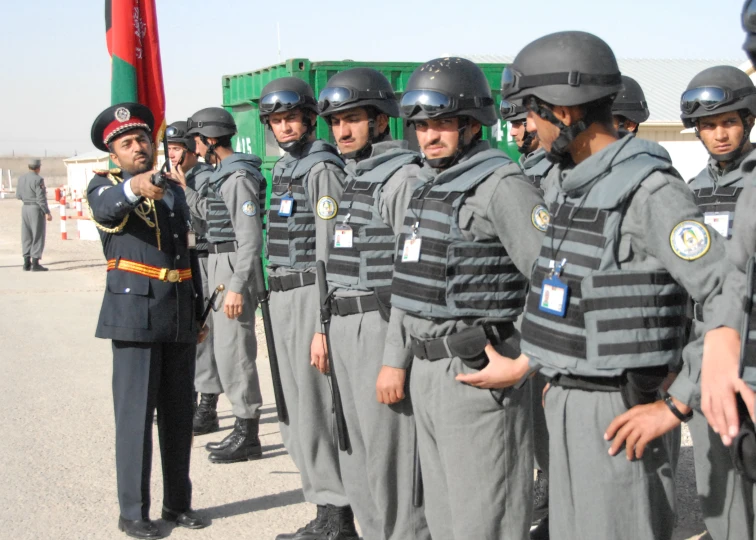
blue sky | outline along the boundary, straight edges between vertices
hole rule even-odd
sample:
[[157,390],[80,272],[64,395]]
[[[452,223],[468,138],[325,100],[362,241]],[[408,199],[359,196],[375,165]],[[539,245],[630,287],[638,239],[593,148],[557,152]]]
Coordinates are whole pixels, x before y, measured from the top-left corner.
[[[745,37],[740,26],[741,0],[708,1],[700,0],[597,0],[483,1],[479,0],[449,1],[382,0],[373,7],[364,2],[318,2],[299,0],[272,2],[237,0],[157,0],[168,117],[169,121],[183,119],[200,108],[221,104],[221,75],[250,71],[278,62],[276,23],[281,24],[281,58],[302,57],[316,60],[423,61],[448,53],[467,55],[485,54],[514,55],[532,39],[560,30],[585,30],[605,38],[620,58],[673,58],[746,59],[740,48]],[[0,153],[68,155],[94,150],[88,135],[96,114],[109,105],[110,63],[105,44],[103,0],[91,0],[4,2],[0,5],[2,66],[0,97]]]

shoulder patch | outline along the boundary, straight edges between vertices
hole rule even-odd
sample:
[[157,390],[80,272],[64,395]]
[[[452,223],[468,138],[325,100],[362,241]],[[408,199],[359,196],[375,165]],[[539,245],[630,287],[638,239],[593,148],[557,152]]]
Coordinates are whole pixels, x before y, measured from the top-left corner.
[[250,200],[243,203],[242,208],[242,212],[246,215],[252,217],[250,216],[255,216],[257,213],[257,209],[255,204]]
[[711,245],[711,240],[709,232],[705,225],[700,222],[689,220],[678,223],[673,229],[670,236],[670,244],[673,251],[677,256],[684,260],[692,261],[700,258],[707,253]]
[[338,206],[336,202],[332,197],[328,196],[323,196],[318,200],[317,207],[317,214],[320,218],[325,220],[329,220],[335,217],[338,210]]
[[534,207],[532,212],[531,219],[533,226],[541,232],[545,232],[548,228],[550,221],[550,215],[546,207],[542,204],[539,204]]

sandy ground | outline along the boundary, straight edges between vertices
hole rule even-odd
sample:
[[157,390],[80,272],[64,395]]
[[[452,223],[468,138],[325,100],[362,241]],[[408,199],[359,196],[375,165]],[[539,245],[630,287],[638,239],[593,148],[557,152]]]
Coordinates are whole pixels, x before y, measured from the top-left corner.
[[[58,211],[49,225],[43,264],[51,269],[45,273],[21,272],[20,237],[20,201],[0,199],[0,395],[2,399],[0,434],[0,539],[126,539],[117,529],[118,510],[115,479],[110,342],[93,338],[104,286],[105,268],[100,243],[60,239]],[[173,539],[232,539],[273,540],[278,533],[294,531],[314,515],[314,508],[304,502],[297,472],[282,443],[275,413],[267,356],[257,359],[265,405],[260,427],[265,456],[262,460],[229,465],[209,464],[203,445],[226,435],[234,423],[229,404],[222,396],[219,406],[222,432],[195,438],[192,458],[193,506],[213,521],[209,528],[197,531],[175,528],[159,519],[158,526]],[[704,531],[696,496],[691,443],[686,431],[678,472],[678,525],[674,540],[698,538]],[[159,518],[162,491],[158,448],[153,459],[152,518]],[[69,237],[76,238],[75,222],[68,221]],[[261,354],[265,354],[264,338],[258,336]]]

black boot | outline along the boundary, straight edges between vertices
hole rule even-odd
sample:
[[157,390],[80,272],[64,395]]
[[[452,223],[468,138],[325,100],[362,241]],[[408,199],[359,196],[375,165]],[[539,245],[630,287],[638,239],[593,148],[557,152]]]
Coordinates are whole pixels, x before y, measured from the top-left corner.
[[230,439],[226,447],[210,454],[208,459],[214,463],[231,463],[262,458],[262,450],[260,441],[258,436],[259,428],[259,419],[238,419],[238,429]]
[[200,396],[200,402],[193,418],[193,435],[200,435],[214,432],[219,429],[219,422],[217,414],[217,410],[218,394],[206,394],[202,393]]
[[235,436],[239,430],[240,423],[241,423],[243,419],[237,418],[234,424],[233,430],[220,441],[214,442],[210,442],[205,445],[205,449],[210,452],[216,452],[225,449],[231,441]]
[[31,271],[48,271],[48,268],[44,267],[43,266],[39,264],[39,259],[31,259]]
[[295,532],[296,533],[281,534],[276,537],[276,540],[328,540],[328,508],[318,504],[316,517],[306,525]]
[[360,540],[354,524],[354,516],[350,506],[339,507],[331,505],[327,505],[328,519],[328,531],[327,540]]
[[30,271],[32,266],[31,262],[31,258],[27,256],[25,256],[24,259],[23,270],[26,271]]
[[534,493],[533,516],[532,526],[534,527],[530,534],[531,540],[548,540],[549,536],[548,522],[549,494],[548,476],[546,472],[539,470],[534,485]]

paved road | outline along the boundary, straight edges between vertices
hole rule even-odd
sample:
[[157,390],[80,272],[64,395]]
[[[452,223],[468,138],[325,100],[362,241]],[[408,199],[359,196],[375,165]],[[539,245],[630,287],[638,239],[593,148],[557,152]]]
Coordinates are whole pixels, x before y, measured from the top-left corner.
[[[20,202],[0,199],[0,487],[0,539],[104,540],[126,538],[116,529],[118,510],[115,483],[113,414],[110,385],[111,375],[110,342],[93,338],[104,285],[105,268],[100,243],[60,239],[58,213],[49,227],[43,264],[51,269],[46,273],[21,272],[20,239]],[[194,506],[212,519],[212,526],[199,532],[175,528],[159,520],[158,526],[176,540],[232,539],[273,540],[277,533],[293,531],[311,518],[315,510],[303,501],[297,470],[283,447],[275,414],[267,356],[258,361],[265,405],[261,422],[265,459],[233,465],[215,465],[208,463],[204,443],[224,436],[234,423],[229,404],[223,396],[219,404],[222,433],[195,437],[192,459]],[[688,437],[679,464],[678,493],[679,521],[675,539],[697,538],[703,532],[693,478],[692,450]],[[153,518],[159,517],[162,487],[157,447],[153,459]],[[68,220],[69,238],[76,238],[75,222]],[[265,349],[263,336],[258,336],[262,354]]]

